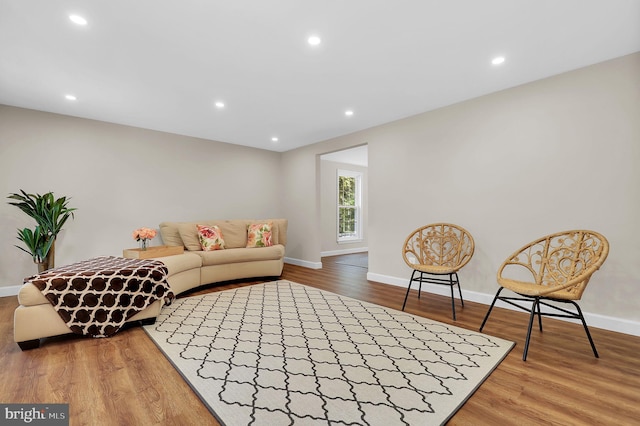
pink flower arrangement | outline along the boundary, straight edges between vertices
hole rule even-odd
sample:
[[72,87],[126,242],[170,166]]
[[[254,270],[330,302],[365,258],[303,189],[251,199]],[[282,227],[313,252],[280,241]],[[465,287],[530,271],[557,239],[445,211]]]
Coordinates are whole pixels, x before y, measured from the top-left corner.
[[142,249],[146,249],[147,244],[147,240],[149,240],[155,237],[157,233],[155,229],[147,228],[144,227],[134,230],[132,235],[134,240],[141,241]]

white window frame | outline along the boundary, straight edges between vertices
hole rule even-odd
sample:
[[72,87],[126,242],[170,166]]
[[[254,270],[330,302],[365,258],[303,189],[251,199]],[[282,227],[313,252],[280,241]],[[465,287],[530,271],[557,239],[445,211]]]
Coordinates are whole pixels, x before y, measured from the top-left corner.
[[[363,241],[362,212],[362,187],[363,173],[355,171],[337,169],[336,190],[336,228],[337,242],[339,243]],[[355,192],[355,206],[353,206],[355,210],[355,232],[353,235],[343,236],[340,235],[340,209],[344,207],[352,207],[350,206],[341,206],[339,202],[340,200],[339,183],[341,175],[343,177],[355,178],[356,185]]]

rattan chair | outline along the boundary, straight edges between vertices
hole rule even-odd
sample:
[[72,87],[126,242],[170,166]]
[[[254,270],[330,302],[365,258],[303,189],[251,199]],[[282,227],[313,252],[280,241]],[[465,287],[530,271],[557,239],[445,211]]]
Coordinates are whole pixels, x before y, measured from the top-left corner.
[[[481,332],[497,300],[500,300],[530,313],[530,317],[522,359],[526,362],[534,317],[538,316],[539,328],[542,332],[542,316],[578,319],[581,321],[596,358],[599,356],[581,310],[576,301],[580,299],[593,273],[598,270],[605,260],[609,251],[609,245],[607,239],[599,233],[586,230],[573,230],[552,234],[539,239],[523,247],[510,256],[500,267],[497,274],[497,279],[500,286],[480,328]],[[572,311],[548,302],[559,302],[571,304],[576,308]],[[505,288],[519,296],[500,296]],[[531,302],[531,307],[521,305],[522,301]],[[544,312],[540,306],[545,306]]]
[[405,263],[413,270],[403,305],[402,310],[404,310],[411,287],[414,281],[419,283],[418,296],[420,298],[422,283],[438,284],[450,286],[453,319],[456,319],[454,292],[453,287],[457,284],[462,307],[464,305],[457,272],[468,263],[474,252],[474,241],[470,233],[463,228],[453,224],[443,223],[435,223],[418,228],[411,233],[405,241],[402,252]]

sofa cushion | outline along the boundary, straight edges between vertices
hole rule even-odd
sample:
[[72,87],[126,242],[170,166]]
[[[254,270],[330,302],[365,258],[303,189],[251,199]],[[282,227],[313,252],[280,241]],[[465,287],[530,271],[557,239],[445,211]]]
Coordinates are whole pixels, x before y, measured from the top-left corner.
[[271,222],[266,223],[252,223],[247,226],[247,241],[246,248],[269,247],[273,245],[273,234],[272,230],[273,226]]
[[202,266],[218,265],[268,260],[279,260],[284,256],[285,248],[281,245],[275,245],[270,247],[252,248],[238,248],[205,252],[205,251],[194,252],[202,258]]
[[227,244],[227,248],[243,248],[246,246],[247,236],[247,232],[246,227],[249,222],[248,220],[221,220],[219,221],[215,221],[222,231],[225,237],[225,241]]
[[180,236],[178,229],[179,222],[162,222],[159,226],[161,236],[162,240],[165,245],[174,246],[185,246]]
[[168,278],[183,271],[200,268],[202,265],[202,258],[194,253],[185,252],[185,253],[177,255],[161,257],[155,259],[164,263],[168,270]]
[[[199,240],[198,236],[196,223],[188,222],[183,223],[179,223],[177,228],[180,236],[183,242],[186,249],[190,251],[200,251],[201,249]],[[201,223],[205,225],[209,225],[209,223],[205,221],[199,223]]]
[[211,226],[201,225],[197,225],[198,236],[200,245],[203,251],[209,251],[216,250],[225,249],[225,243],[223,235],[219,227],[215,225]]
[[286,246],[287,242],[286,236],[287,232],[288,219],[268,219],[261,222],[269,222],[273,224],[272,228],[273,236],[273,245],[278,244]]
[[35,285],[29,282],[22,285],[18,293],[18,300],[20,305],[27,306],[31,306],[35,305],[44,304],[50,305],[50,303],[43,294]]
[[[285,246],[286,246],[286,234],[288,221],[285,219],[266,219],[264,220],[248,220],[244,222],[246,222],[245,231],[248,237],[248,231],[246,228],[249,224],[262,223],[272,223],[272,244],[275,245],[279,244]],[[242,247],[246,247],[246,244],[242,246]]]

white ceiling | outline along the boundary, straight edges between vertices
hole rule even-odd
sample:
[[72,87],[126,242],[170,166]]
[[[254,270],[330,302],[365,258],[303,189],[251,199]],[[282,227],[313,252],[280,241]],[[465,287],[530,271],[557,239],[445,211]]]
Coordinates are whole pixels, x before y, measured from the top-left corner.
[[[289,150],[630,53],[640,51],[640,0],[627,0],[180,0],[0,0],[0,103],[123,124],[278,151]],[[67,18],[72,12],[84,16],[89,24],[80,28]],[[323,44],[313,47],[305,42],[310,34],[320,35]],[[506,63],[496,67],[489,63],[496,55],[505,55]],[[225,109],[216,109],[214,101],[225,101]],[[65,94],[75,94],[77,101],[66,101]],[[350,118],[343,114],[348,108],[355,112]]]

